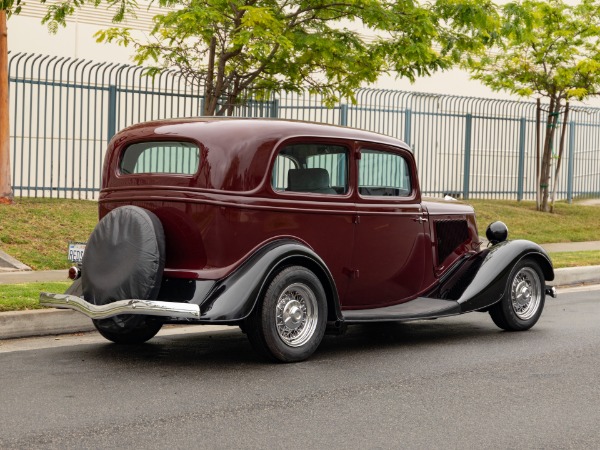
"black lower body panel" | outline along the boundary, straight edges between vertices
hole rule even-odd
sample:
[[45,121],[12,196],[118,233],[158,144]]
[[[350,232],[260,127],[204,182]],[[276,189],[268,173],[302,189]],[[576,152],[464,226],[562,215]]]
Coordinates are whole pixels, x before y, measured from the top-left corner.
[[436,318],[460,314],[461,310],[458,302],[451,300],[443,300],[420,297],[411,301],[396,305],[381,308],[358,310],[347,310],[342,312],[345,323],[379,322],[390,321],[406,321]]

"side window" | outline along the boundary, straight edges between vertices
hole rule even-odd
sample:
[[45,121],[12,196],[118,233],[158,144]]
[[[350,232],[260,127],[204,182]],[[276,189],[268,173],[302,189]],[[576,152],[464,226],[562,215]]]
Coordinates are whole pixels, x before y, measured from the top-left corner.
[[361,158],[359,162],[359,193],[364,196],[390,196],[405,197],[410,196],[412,190],[411,186],[409,166],[405,159],[399,155],[387,152],[363,149],[361,152]]
[[196,173],[198,169],[200,160],[200,152],[198,147],[190,143],[184,142],[143,142],[130,145],[124,151],[120,166],[121,174],[159,173],[191,175]]
[[348,190],[347,175],[348,171],[348,150],[343,146],[324,144],[295,144],[283,147],[276,158],[272,175],[272,188],[277,191],[298,192],[338,195],[345,194]]

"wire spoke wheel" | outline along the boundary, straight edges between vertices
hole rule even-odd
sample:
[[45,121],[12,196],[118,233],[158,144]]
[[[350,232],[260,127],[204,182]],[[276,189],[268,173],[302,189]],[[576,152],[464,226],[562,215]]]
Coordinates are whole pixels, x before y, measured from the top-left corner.
[[511,301],[514,312],[521,320],[527,320],[534,316],[538,309],[541,301],[541,295],[542,289],[540,279],[536,271],[529,267],[525,267],[520,270],[513,279],[511,287]]
[[276,305],[276,325],[279,336],[285,344],[295,348],[303,345],[311,338],[315,331],[318,320],[318,314],[317,301],[314,293],[307,285],[300,283],[294,283],[286,288],[282,293],[279,298]]
[[322,284],[318,277],[308,268],[301,266],[291,266],[281,270],[273,279],[261,300],[244,324],[244,328],[253,347],[259,354],[268,359],[283,362],[293,362],[305,360],[315,351],[323,337],[327,321],[327,298]]

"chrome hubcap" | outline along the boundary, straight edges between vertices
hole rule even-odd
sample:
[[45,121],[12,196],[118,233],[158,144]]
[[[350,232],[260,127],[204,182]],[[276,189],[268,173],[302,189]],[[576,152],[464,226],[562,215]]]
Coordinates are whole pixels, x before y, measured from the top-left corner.
[[308,286],[302,283],[294,283],[286,288],[280,295],[276,305],[276,327],[279,336],[285,344],[291,347],[298,347],[303,345],[311,338],[315,331],[318,319],[318,310],[316,298],[314,293]]
[[527,320],[534,316],[538,310],[542,297],[542,291],[541,282],[537,272],[529,267],[523,267],[516,275],[513,280],[511,287],[511,299],[513,310],[518,317],[523,320]]

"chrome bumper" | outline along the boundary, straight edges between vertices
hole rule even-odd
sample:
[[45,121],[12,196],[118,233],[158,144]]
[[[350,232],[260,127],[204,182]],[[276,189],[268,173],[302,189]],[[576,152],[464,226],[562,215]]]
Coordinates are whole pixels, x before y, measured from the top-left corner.
[[79,312],[93,319],[103,319],[123,314],[146,315],[179,318],[200,319],[200,310],[199,306],[194,304],[132,299],[116,301],[112,303],[104,305],[95,305],[90,303],[79,297],[73,295],[48,293],[42,292],[40,295],[40,304],[46,306],[62,309],[71,309]]

